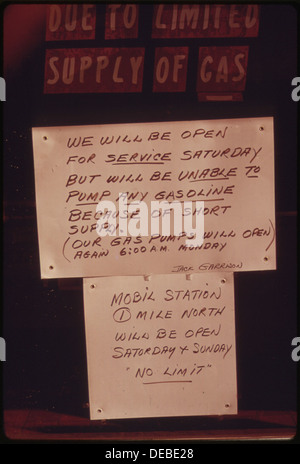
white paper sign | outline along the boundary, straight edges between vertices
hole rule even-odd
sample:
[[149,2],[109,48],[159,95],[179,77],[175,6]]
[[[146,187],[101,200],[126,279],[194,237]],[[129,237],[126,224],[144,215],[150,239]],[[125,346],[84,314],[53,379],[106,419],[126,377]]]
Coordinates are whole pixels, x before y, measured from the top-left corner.
[[[223,120],[164,122],[113,125],[34,128],[33,134],[38,230],[42,278],[85,277],[112,275],[136,275],[158,273],[206,272],[220,270],[230,271],[269,270],[276,267],[274,185],[273,118],[253,118]],[[155,201],[176,202],[181,212],[181,232],[175,231],[175,214],[152,208]],[[153,226],[155,216],[161,222],[163,217],[170,225],[170,232],[155,233]],[[191,243],[187,225],[190,219],[190,227],[194,227],[194,236],[205,240]],[[106,226],[105,236],[100,236],[96,229],[100,220],[103,234]],[[126,199],[128,210],[120,210],[120,202]],[[148,223],[140,219],[146,208],[148,216]],[[204,218],[204,235],[197,222]],[[110,202],[110,209],[105,210],[102,202]],[[99,201],[103,209],[99,211]]]
[[147,281],[142,276],[110,277],[84,279],[84,304],[86,335],[90,412],[91,419],[99,419],[236,414],[237,407],[235,329],[233,273],[195,273],[188,281],[184,275],[154,275]]

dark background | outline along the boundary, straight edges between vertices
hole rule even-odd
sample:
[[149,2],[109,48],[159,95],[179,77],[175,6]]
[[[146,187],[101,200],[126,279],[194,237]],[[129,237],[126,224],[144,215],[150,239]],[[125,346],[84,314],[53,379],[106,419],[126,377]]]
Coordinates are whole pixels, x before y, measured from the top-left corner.
[[[299,74],[297,68],[297,9],[285,4],[261,4],[259,37],[255,38],[150,40],[152,5],[141,5],[140,16],[142,24],[138,39],[126,40],[126,46],[145,46],[147,55],[144,72],[144,88],[142,94],[85,94],[43,95],[44,51],[49,45],[44,40],[44,23],[38,20],[41,6],[30,5],[24,8],[14,4],[14,15],[8,8],[3,11],[4,24],[3,75],[6,81],[6,102],[2,103],[3,119],[4,263],[3,336],[6,341],[6,362],[2,364],[4,379],[4,409],[39,409],[87,416],[88,392],[82,288],[82,279],[58,279],[41,281],[40,276],[35,201],[33,160],[31,130],[32,126],[74,125],[172,120],[242,118],[274,115],[275,131],[275,166],[277,241],[277,271],[235,273],[237,365],[239,410],[259,410],[290,411],[296,409],[296,364],[291,357],[291,341],[297,334],[297,131],[297,104],[291,98],[291,80]],[[243,102],[198,102],[195,90],[198,49],[199,45],[246,45],[250,46],[246,88]],[[152,94],[152,77],[155,46],[167,46],[178,45],[190,47],[187,89],[183,94]],[[95,41],[61,42],[60,47],[119,46],[122,41],[103,41],[103,31],[97,22]],[[186,423],[181,421],[181,427],[198,427],[203,418],[186,418]],[[156,427],[155,420],[144,419],[139,427]],[[98,4],[97,19],[103,20],[104,5]],[[177,423],[176,419],[168,421],[167,427],[176,430]],[[123,421],[121,427],[128,428],[128,421]]]

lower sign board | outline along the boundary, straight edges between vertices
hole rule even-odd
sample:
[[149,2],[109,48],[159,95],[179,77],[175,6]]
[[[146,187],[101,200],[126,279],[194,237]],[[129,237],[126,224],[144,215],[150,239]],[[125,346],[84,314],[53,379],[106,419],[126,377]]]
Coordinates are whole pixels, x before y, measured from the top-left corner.
[[183,275],[153,275],[148,281],[142,276],[128,277],[105,277],[84,279],[84,304],[88,374],[90,414],[90,419],[117,419],[145,417],[158,417],[237,414],[237,398],[234,293],[233,274],[228,272],[210,273],[194,274],[188,279]]
[[38,232],[42,278],[60,278],[179,273],[224,270],[231,272],[276,269],[274,183],[273,118],[252,118],[222,120],[162,122],[127,124],[33,128],[33,139]]

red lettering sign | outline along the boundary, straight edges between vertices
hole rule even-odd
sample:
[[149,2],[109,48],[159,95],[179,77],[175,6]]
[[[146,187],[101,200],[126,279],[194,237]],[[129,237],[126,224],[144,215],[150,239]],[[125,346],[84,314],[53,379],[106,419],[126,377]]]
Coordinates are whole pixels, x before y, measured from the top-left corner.
[[142,92],[144,60],[144,48],[78,48],[76,49],[46,49],[44,93],[87,93],[110,92]]
[[138,18],[139,10],[138,5],[134,4],[127,4],[123,5],[119,4],[112,4],[106,6],[105,33],[105,39],[132,38],[138,38]]
[[187,62],[188,62],[188,47],[158,47],[155,51],[155,58],[153,84],[153,92],[184,92],[186,88]]
[[241,46],[217,47],[200,47],[199,50],[198,71],[197,78],[197,92],[208,92],[221,93],[225,95],[224,92],[240,92],[244,90],[246,81],[247,66],[248,60],[248,46]]
[[152,27],[152,38],[206,38],[235,37],[255,37],[258,35],[259,21],[259,5],[234,5],[172,4],[162,4],[154,6],[154,11]]
[[95,39],[96,9],[95,5],[85,4],[54,4],[52,5],[48,5],[47,9],[46,28],[46,41],[68,40]]

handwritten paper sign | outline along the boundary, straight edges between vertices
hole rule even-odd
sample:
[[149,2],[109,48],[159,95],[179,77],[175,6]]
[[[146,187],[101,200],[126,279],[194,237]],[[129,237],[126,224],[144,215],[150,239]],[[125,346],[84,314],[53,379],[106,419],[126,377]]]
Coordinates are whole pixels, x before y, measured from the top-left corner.
[[108,277],[93,279],[84,279],[84,302],[88,372],[90,415],[91,419],[107,419],[118,418],[236,414],[237,408],[233,273],[193,274],[190,281],[181,275],[153,275],[148,282],[142,277]]
[[[273,118],[249,118],[225,120],[165,122],[107,125],[33,128],[37,216],[42,278],[91,277],[110,275],[139,275],[163,273],[179,273],[223,270],[230,271],[268,270],[276,268],[275,237]],[[167,233],[161,228],[159,233],[153,233],[152,226],[153,219],[171,224],[176,209],[151,209],[154,201],[175,203],[181,212],[182,225],[191,220],[198,238],[204,239],[202,244],[188,241],[193,237],[184,229],[181,234],[172,229]],[[204,235],[197,226],[197,219],[204,218]],[[147,209],[148,224],[142,220],[142,214]],[[121,202],[129,204],[127,211],[120,208]],[[109,202],[109,208],[104,210],[104,202]]]
[[96,5],[86,4],[61,4],[63,5],[55,4],[47,5],[46,30],[46,40],[49,41],[72,40],[89,40],[95,38],[96,18]]

